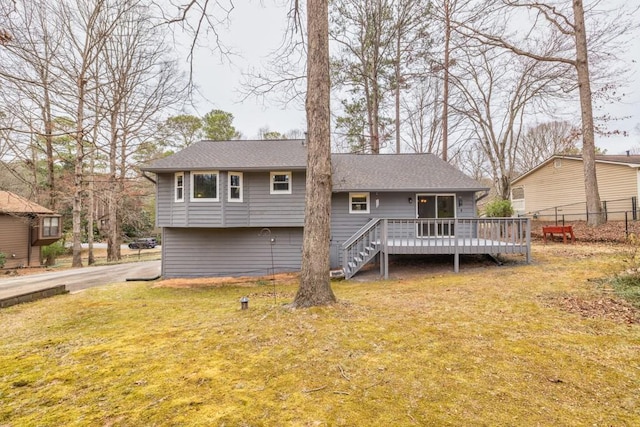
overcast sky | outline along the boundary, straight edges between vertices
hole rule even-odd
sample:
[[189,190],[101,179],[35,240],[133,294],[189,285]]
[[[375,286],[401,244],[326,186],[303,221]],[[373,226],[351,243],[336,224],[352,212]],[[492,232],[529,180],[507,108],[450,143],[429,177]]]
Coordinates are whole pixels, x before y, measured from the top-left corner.
[[[242,101],[240,92],[242,79],[241,73],[251,67],[259,67],[264,64],[269,53],[279,46],[286,24],[288,7],[277,6],[274,0],[265,0],[262,4],[255,0],[236,1],[229,30],[222,33],[222,40],[239,54],[232,58],[232,64],[227,61],[221,64],[220,57],[203,48],[196,52],[194,79],[205,99],[199,101],[197,114],[201,115],[215,108],[230,112],[234,115],[234,126],[247,138],[258,138],[260,128],[267,127],[271,130],[283,133],[293,129],[305,130],[306,126],[304,111],[293,104],[285,109],[280,105],[274,103],[265,105],[260,101],[253,99]],[[624,91],[627,95],[621,103],[607,107],[608,112],[615,117],[629,117],[616,123],[610,127],[630,133],[629,137],[597,137],[597,145],[611,154],[620,154],[634,147],[640,147],[640,135],[635,127],[640,125],[640,37],[635,37],[629,47],[626,58],[633,71],[629,85]],[[575,102],[575,116],[579,118],[579,103]]]

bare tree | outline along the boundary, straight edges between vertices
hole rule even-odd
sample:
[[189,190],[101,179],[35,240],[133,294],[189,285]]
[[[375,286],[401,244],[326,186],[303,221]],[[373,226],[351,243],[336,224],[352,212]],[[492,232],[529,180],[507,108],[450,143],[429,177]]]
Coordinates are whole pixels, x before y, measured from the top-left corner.
[[405,125],[408,129],[408,134],[406,139],[406,143],[411,151],[418,153],[439,153],[439,140],[441,139],[443,128],[441,124],[442,115],[439,101],[442,96],[442,83],[440,79],[432,77],[424,79],[424,84],[418,84],[408,93],[406,98],[402,101],[402,107],[406,112]]
[[555,88],[552,82],[566,71],[561,67],[553,67],[528,58],[515,56],[495,48],[480,46],[468,46],[464,56],[460,55],[452,81],[459,92],[463,95],[465,102],[461,107],[455,107],[454,111],[466,118],[470,126],[470,134],[484,152],[491,167],[491,173],[498,195],[504,199],[508,199],[510,192],[510,182],[514,177],[518,145],[524,124],[523,118],[527,108],[531,108],[537,100]]
[[[595,226],[604,222],[597,183],[595,164],[595,143],[592,92],[591,86],[593,75],[590,65],[600,65],[597,74],[608,72],[601,67],[608,66],[609,73],[615,69],[610,62],[614,60],[618,41],[638,25],[632,17],[637,10],[637,6],[632,10],[615,9],[607,10],[598,9],[602,2],[595,2],[585,9],[582,0],[573,0],[571,6],[564,2],[549,0],[541,2],[522,0],[503,0],[498,4],[494,2],[486,2],[481,7],[491,10],[493,14],[505,13],[509,14],[525,11],[531,15],[521,15],[515,20],[522,26],[529,22],[530,30],[520,32],[527,35],[526,39],[518,39],[497,34],[491,30],[490,23],[472,26],[459,23],[459,28],[485,43],[506,49],[516,54],[542,62],[559,64],[573,70],[572,88],[578,88],[582,121],[584,175],[589,225]],[[586,17],[590,18],[591,28],[587,32]],[[602,57],[608,59],[606,65],[601,62]],[[590,64],[589,55],[593,60]]]
[[[36,144],[33,148],[39,150],[45,157],[46,163],[44,185],[40,186],[34,185],[34,191],[39,202],[55,210],[57,206],[58,198],[54,168],[55,159],[54,146],[54,107],[56,95],[57,76],[52,62],[59,52],[61,32],[56,29],[56,25],[51,23],[51,7],[45,2],[35,0],[22,4],[6,5],[0,6],[0,14],[8,17],[5,25],[15,36],[5,42],[5,54],[0,61],[0,80],[4,80],[5,84],[2,93],[6,105],[11,105],[12,115],[18,119],[13,131],[31,135],[31,141]],[[40,195],[41,188],[46,191],[46,195]],[[33,166],[37,166],[40,160],[39,156]],[[15,142],[20,143],[20,137]]]
[[330,219],[332,186],[331,175],[330,104],[329,49],[328,0],[309,0],[307,4],[307,29],[309,54],[307,60],[307,99],[306,103],[308,134],[308,145],[304,229],[301,276],[299,289],[292,304],[293,307],[305,307],[329,304],[337,301],[330,285],[329,271],[330,267]]
[[118,26],[105,41],[105,48],[100,54],[104,77],[104,81],[100,88],[104,102],[103,109],[107,126],[105,152],[108,162],[108,176],[107,205],[108,219],[107,258],[111,261],[119,260],[121,256],[120,249],[122,241],[122,223],[127,211],[125,207],[128,202],[127,182],[131,174],[130,160],[141,144],[152,137],[157,125],[155,118],[164,110],[175,104],[180,105],[184,100],[184,85],[174,63],[167,55],[163,29],[155,26],[146,8],[132,2],[132,6],[121,13]]
[[567,152],[577,150],[575,134],[575,128],[571,123],[564,121],[553,121],[537,124],[527,128],[522,135],[517,148],[516,163],[515,171],[517,175],[524,173],[534,168],[553,155]]

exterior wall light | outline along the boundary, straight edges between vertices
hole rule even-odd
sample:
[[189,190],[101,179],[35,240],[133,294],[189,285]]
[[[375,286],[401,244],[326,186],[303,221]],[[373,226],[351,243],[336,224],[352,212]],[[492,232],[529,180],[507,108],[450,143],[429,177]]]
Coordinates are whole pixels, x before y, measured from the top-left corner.
[[408,202],[410,205],[413,201],[413,198],[411,197],[408,198]]

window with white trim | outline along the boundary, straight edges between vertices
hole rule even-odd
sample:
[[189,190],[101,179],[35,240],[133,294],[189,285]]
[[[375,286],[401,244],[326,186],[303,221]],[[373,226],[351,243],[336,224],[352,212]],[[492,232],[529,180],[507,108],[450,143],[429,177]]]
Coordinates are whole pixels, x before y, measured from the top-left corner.
[[175,200],[176,202],[180,202],[184,201],[184,173],[180,172],[175,174],[174,178],[175,186],[174,184],[175,190]]
[[369,213],[370,211],[369,205],[370,197],[370,193],[349,193],[349,213]]
[[292,194],[292,172],[270,172],[270,194]]
[[51,237],[56,237],[60,236],[60,217],[43,217],[42,220],[42,238]]
[[215,202],[219,200],[218,191],[218,172],[191,172],[191,201],[213,201]]
[[243,174],[238,172],[228,172],[228,202],[243,202]]

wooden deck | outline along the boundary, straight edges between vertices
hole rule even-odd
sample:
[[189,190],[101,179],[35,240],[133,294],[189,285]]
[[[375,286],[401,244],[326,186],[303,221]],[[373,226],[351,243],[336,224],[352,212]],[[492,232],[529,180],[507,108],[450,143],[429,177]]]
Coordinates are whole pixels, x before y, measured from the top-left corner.
[[343,245],[343,264],[346,278],[350,277],[376,256],[380,256],[381,275],[388,279],[388,255],[393,254],[454,254],[454,271],[459,272],[459,254],[525,254],[527,263],[530,262],[530,221],[526,218],[469,218],[467,219],[373,219]]

